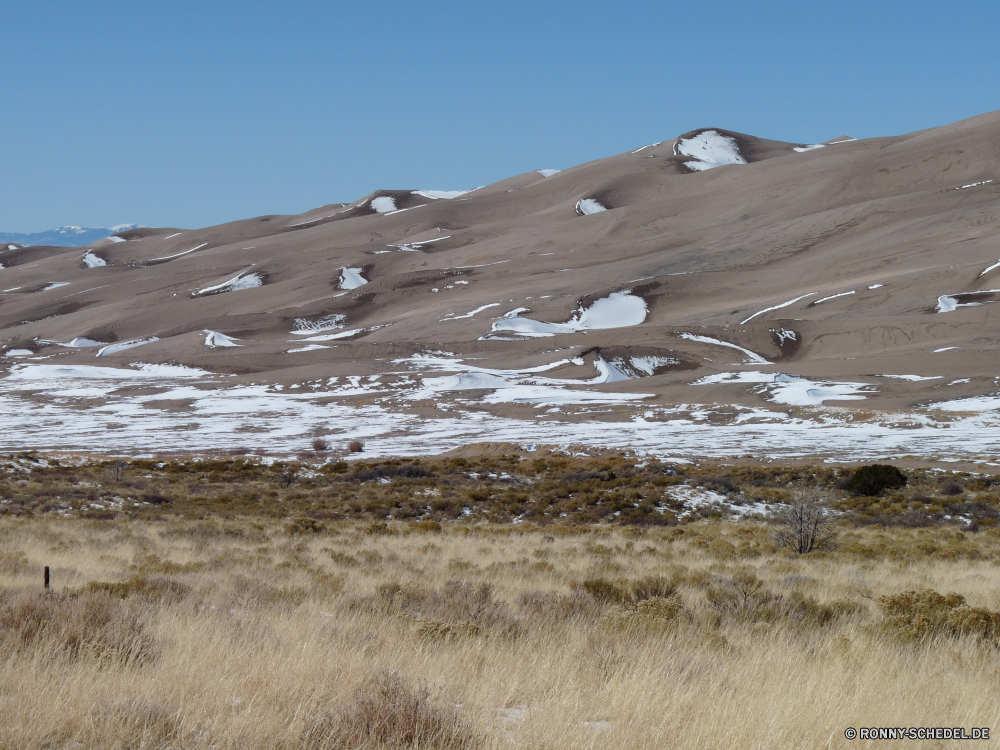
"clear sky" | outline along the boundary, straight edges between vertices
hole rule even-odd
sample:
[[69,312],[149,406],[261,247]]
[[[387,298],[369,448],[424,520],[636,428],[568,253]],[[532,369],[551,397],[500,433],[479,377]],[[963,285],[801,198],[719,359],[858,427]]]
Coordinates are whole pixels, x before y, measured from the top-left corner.
[[297,213],[325,203],[353,200],[377,188],[463,189],[536,168],[563,168],[671,137],[696,127],[715,126],[780,140],[813,142],[844,134],[860,137],[897,134],[932,127],[1000,108],[1000,3],[993,1],[756,2],[713,0],[661,2],[368,0],[362,2],[185,0],[143,3],[106,0],[0,0],[0,232],[35,232],[67,224],[101,226],[132,222],[153,226],[197,227],[268,213]]

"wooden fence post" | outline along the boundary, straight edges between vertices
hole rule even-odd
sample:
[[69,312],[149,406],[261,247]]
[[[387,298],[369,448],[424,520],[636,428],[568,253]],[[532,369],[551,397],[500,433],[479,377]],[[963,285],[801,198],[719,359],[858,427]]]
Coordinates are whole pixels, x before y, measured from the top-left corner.
[[50,570],[49,566],[44,566],[44,587],[47,591],[50,587]]

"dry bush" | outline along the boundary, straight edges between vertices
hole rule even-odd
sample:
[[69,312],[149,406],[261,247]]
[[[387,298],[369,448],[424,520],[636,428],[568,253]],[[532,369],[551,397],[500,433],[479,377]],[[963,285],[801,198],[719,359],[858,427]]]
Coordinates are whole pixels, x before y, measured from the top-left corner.
[[1000,637],[1000,612],[968,606],[964,597],[954,593],[943,595],[929,589],[918,592],[912,590],[889,596],[880,597],[878,603],[885,616],[877,627],[878,632],[905,641],[920,641],[937,635],[948,636],[973,635],[995,643]]
[[348,452],[353,453],[358,453],[363,452],[365,444],[363,440],[358,439],[354,439],[348,442],[347,448]]
[[46,654],[76,658],[94,657],[129,664],[150,662],[155,655],[153,639],[147,634],[137,613],[123,602],[102,591],[80,595],[63,595],[24,591],[0,590],[0,642],[6,652],[21,652],[37,649]]
[[776,526],[775,540],[779,547],[788,548],[799,554],[805,554],[815,551],[829,549],[834,546],[837,534],[836,527],[828,506],[827,497],[820,491],[812,489],[797,490],[788,506],[774,516],[774,522]]
[[302,734],[299,747],[304,750],[391,750],[406,748],[433,750],[470,750],[483,744],[471,724],[463,720],[457,708],[433,706],[427,687],[423,686],[414,689],[400,676],[392,672],[383,672],[367,680],[354,691],[353,701],[311,722]]
[[330,451],[330,445],[329,441],[320,437],[316,437],[311,444],[313,452],[320,453]]

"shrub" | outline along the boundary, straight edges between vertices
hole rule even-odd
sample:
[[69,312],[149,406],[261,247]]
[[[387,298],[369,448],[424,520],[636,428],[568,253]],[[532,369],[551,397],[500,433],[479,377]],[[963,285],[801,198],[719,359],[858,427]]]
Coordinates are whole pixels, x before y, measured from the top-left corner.
[[317,453],[326,452],[330,449],[330,445],[328,441],[323,438],[318,437],[312,440],[312,450]]
[[305,750],[349,750],[403,748],[424,748],[428,750],[467,750],[481,746],[482,742],[469,723],[464,721],[456,708],[433,706],[427,687],[414,689],[395,672],[382,672],[363,683],[354,691],[353,702],[321,716],[309,724],[302,735],[299,746]]
[[897,489],[907,485],[907,478],[899,469],[891,465],[879,464],[873,464],[860,467],[854,471],[843,487],[851,494],[855,496],[877,496],[887,489]]
[[963,488],[958,484],[954,482],[946,482],[940,486],[940,494],[947,496],[954,496],[963,494]]
[[347,448],[348,452],[355,453],[359,453],[364,450],[365,442],[359,439],[354,439],[348,442]]
[[1000,612],[969,607],[963,596],[953,593],[942,595],[932,590],[917,591],[906,591],[895,595],[879,597],[878,603],[885,616],[877,628],[882,634],[906,641],[919,641],[938,635],[952,636],[972,635],[996,642],[1000,636]]

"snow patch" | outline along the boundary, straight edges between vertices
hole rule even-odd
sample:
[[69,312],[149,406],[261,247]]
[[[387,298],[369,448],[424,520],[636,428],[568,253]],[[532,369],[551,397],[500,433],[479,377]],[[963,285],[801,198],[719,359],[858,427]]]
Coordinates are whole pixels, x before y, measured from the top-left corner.
[[990,289],[971,292],[954,293],[947,295],[942,295],[938,297],[937,313],[943,313],[953,311],[959,307],[979,306],[984,303],[975,301],[971,302],[960,302],[959,297],[983,294],[989,294],[1000,293],[1000,289]]
[[82,261],[88,268],[92,268],[106,266],[107,264],[106,260],[98,256],[91,251],[89,251],[83,256]]
[[607,210],[607,208],[594,199],[582,199],[576,203],[576,211],[581,215],[590,215],[605,211]]
[[991,265],[979,274],[979,278],[994,270],[1000,266],[1000,261]]
[[354,289],[369,283],[361,275],[363,268],[343,267],[340,281],[338,285],[339,289]]
[[191,296],[196,296],[245,290],[262,286],[263,281],[259,273],[255,272],[248,273],[242,272],[240,274],[222,283],[193,292]]
[[597,300],[586,310],[578,309],[567,323],[560,324],[538,321],[509,314],[493,323],[492,332],[497,333],[507,332],[533,337],[554,335],[589,330],[605,329],[636,326],[645,320],[648,310],[646,303],[641,297],[632,296],[629,289]]
[[300,318],[295,319],[291,333],[295,335],[307,335],[340,329],[346,325],[346,316],[339,313],[334,313],[315,320]]
[[432,199],[441,199],[448,200],[456,198],[469,192],[472,190],[445,191],[433,190],[419,190],[417,191],[413,191],[413,194]]
[[394,198],[390,196],[380,196],[371,200],[371,208],[378,213],[388,213],[396,210],[396,206]]
[[111,234],[108,238],[111,242],[116,243],[125,242],[128,240],[112,235]]
[[188,254],[205,247],[208,243],[206,242],[189,250],[176,254],[169,256],[160,257],[151,259],[150,262],[160,261],[164,261],[176,258]]
[[811,304],[817,305],[823,302],[838,298],[855,294],[855,291],[849,291],[828,296],[815,301]]
[[68,285],[71,282],[53,282],[46,286],[40,291],[47,291],[51,290]]
[[149,337],[110,344],[100,348],[95,356],[100,357],[106,356],[154,342],[160,340],[155,335]]
[[696,160],[685,162],[685,166],[694,171],[703,171],[722,166],[747,163],[744,157],[740,154],[738,144],[733,137],[721,134],[714,130],[707,130],[687,139],[678,139],[674,149],[676,154],[692,157]]
[[222,347],[239,347],[243,345],[234,342],[239,340],[218,332],[207,330],[202,331],[206,334],[205,345],[211,348]]
[[910,375],[906,374],[902,375],[887,375],[881,375],[881,377],[904,380],[914,382],[940,379],[944,376],[926,376]]
[[928,406],[927,409],[932,409],[956,412],[979,412],[1000,410],[1000,396],[985,396],[972,397],[952,400],[941,402]]
[[543,178],[547,178],[552,176],[560,172],[562,170],[554,169],[540,169],[535,171],[541,174]]
[[988,184],[993,182],[993,179],[983,181],[969,184],[954,188],[956,190],[961,190],[971,188]]
[[488,303],[477,308],[467,313],[460,315],[447,316],[441,319],[443,321],[455,320],[474,317],[473,316],[478,313],[489,308],[500,306],[500,303]]
[[793,147],[792,151],[799,152],[806,152],[817,149],[825,147],[825,144],[813,144],[800,147]]
[[741,322],[740,325],[744,325],[751,320],[765,313],[783,308],[791,305],[807,297],[814,295],[816,293],[808,293],[788,301],[759,311]]
[[9,349],[4,352],[4,357],[17,357],[30,356],[34,354],[33,350],[23,349]]
[[818,382],[795,376],[782,373],[775,374],[759,372],[738,372],[736,373],[720,373],[704,377],[696,381],[691,385],[703,385],[725,383],[757,383],[762,385],[760,390],[769,394],[769,400],[775,403],[800,406],[817,406],[828,400],[865,400],[864,393],[871,392],[871,387],[862,383],[846,383]]
[[444,240],[452,237],[449,235],[418,242],[408,243],[391,244],[386,246],[402,251],[415,252],[419,252],[423,247],[425,245]]
[[96,346],[102,346],[106,345],[106,342],[102,342],[83,337],[78,337],[73,339],[68,343],[63,346],[67,347],[80,348],[84,348]]
[[311,351],[324,349],[328,349],[329,347],[323,345],[317,344],[308,344],[308,345],[301,347],[288,350],[288,353]]
[[759,364],[770,364],[767,360],[755,353],[738,345],[704,336],[687,333],[683,333],[679,336],[684,339],[704,343],[732,348],[742,352],[751,362]]

